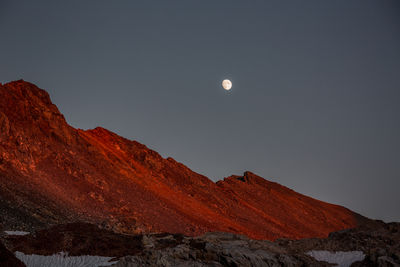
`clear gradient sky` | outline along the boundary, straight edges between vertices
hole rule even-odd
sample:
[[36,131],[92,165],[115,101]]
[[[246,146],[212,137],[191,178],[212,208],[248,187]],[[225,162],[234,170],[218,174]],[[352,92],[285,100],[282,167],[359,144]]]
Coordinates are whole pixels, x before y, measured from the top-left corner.
[[[188,1],[64,1],[0,0],[0,83],[22,78],[44,88],[72,126],[85,129],[102,126],[128,138],[144,143],[164,156],[170,156],[214,180],[249,170],[305,194],[325,201],[339,204],[372,218],[400,221],[400,1],[339,0],[331,1],[252,1],[216,0]],[[222,90],[221,81],[226,78],[233,80],[233,88],[229,92]]]

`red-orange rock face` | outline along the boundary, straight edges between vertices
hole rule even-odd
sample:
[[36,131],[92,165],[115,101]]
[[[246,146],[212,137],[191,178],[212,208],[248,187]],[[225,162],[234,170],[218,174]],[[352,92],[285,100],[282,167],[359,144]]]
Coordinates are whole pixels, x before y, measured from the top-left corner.
[[210,231],[222,231],[244,234],[252,238],[261,239],[316,237],[324,237],[333,231],[356,226],[358,215],[345,208],[323,202],[304,196],[276,183],[270,182],[248,171],[242,177],[232,176],[216,183],[170,158],[164,159],[156,152],[137,142],[128,140],[102,128],[84,131],[69,126],[46,92],[23,80],[0,85],[0,214],[8,225],[24,220],[33,227],[55,223],[62,223],[74,221],[85,221],[107,226],[118,232],[168,232],[195,235]]

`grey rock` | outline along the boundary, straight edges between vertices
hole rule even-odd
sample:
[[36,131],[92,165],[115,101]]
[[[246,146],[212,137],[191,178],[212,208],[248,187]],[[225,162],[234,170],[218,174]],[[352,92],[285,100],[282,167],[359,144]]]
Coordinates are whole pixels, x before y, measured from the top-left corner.
[[[208,233],[199,237],[185,237],[179,245],[160,249],[153,249],[161,246],[157,243],[163,239],[158,239],[154,236],[144,239],[147,245],[148,240],[152,240],[152,247],[145,247],[144,251],[138,255],[123,257],[115,266],[119,267],[146,266],[211,266],[269,266],[273,267],[284,266],[304,266],[306,262],[318,263],[312,259],[306,258],[297,258],[291,255],[283,254],[284,250],[272,242],[266,241],[251,240],[243,236],[227,233]],[[173,238],[172,236],[167,238]]]

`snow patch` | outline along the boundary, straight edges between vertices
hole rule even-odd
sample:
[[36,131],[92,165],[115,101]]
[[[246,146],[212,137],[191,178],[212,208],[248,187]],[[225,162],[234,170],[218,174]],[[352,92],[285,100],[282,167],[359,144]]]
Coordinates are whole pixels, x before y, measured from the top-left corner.
[[36,255],[35,254],[29,255],[16,251],[15,256],[24,263],[28,267],[81,267],[85,266],[86,267],[109,266],[118,262],[119,261],[115,261],[109,262],[114,257],[94,256],[85,255],[81,256],[68,256],[68,253],[61,252],[50,256]]
[[8,235],[16,235],[20,236],[27,235],[31,234],[29,232],[21,231],[3,231]]
[[350,251],[346,252],[340,251],[334,252],[322,250],[319,251],[313,250],[306,253],[306,254],[314,258],[319,261],[323,261],[334,264],[338,264],[335,266],[343,267],[347,267],[351,266],[351,264],[355,262],[364,260],[365,256],[365,254],[361,251]]

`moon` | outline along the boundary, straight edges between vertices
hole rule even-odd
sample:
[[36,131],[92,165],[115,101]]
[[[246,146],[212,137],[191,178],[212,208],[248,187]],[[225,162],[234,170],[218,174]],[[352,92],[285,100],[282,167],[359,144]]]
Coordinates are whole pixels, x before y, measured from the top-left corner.
[[230,80],[226,79],[222,81],[222,87],[226,90],[228,91],[229,90],[232,88],[232,82]]

